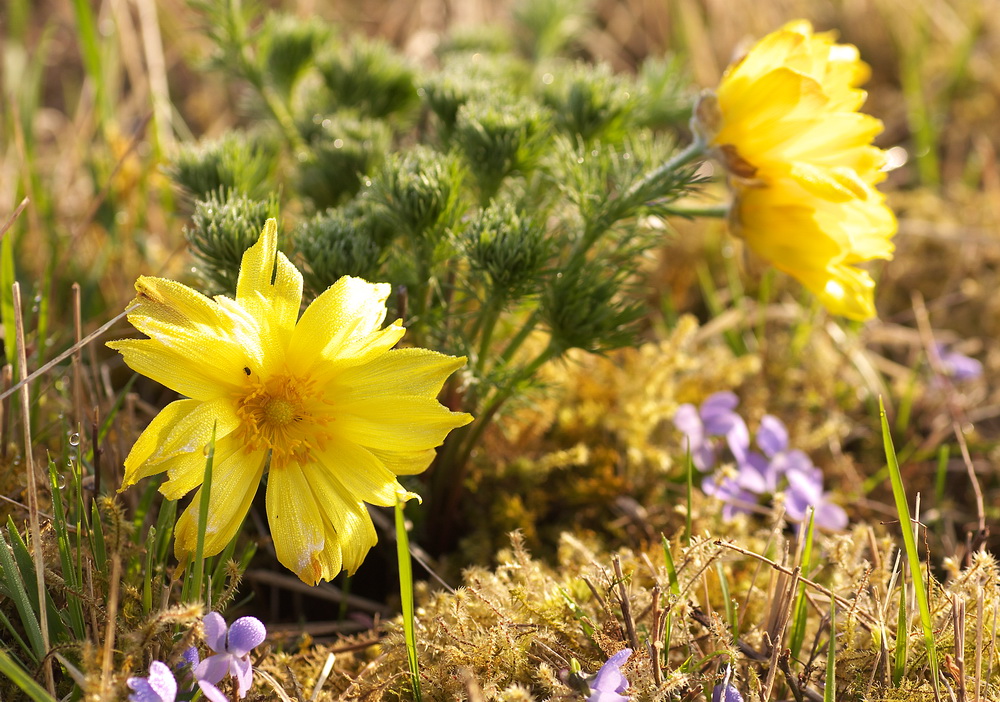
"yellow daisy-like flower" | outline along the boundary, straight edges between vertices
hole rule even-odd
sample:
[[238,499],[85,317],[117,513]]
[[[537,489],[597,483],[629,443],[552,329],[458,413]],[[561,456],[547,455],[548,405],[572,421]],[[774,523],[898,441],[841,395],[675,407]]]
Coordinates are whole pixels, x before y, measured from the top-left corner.
[[[126,459],[123,489],[148,476],[166,472],[168,477],[159,490],[169,499],[178,499],[203,483],[207,445],[215,426],[215,457],[204,555],[218,554],[233,537],[246,514],[264,472],[268,472],[266,507],[277,559],[309,584],[334,578],[341,570],[355,571],[377,539],[365,503],[386,506],[415,495],[402,489],[396,476],[422,472],[449,431],[473,420],[469,414],[450,412],[435,399],[447,377],[464,364],[466,360],[422,349],[393,349],[405,332],[399,320],[382,329],[390,286],[345,276],[315,299],[299,318],[303,276],[277,248],[277,225],[269,219],[258,241],[242,257],[235,300],[221,295],[211,299],[177,282],[141,276],[129,321],[149,339],[110,341],[130,367],[187,397],[164,407],[140,436]],[[175,525],[175,553],[182,563],[195,551],[201,488]]]
[[696,128],[728,168],[736,196],[732,214],[737,230],[757,254],[804,283],[833,312],[861,320],[874,315],[873,280],[855,264],[876,258],[891,259],[897,221],[874,186],[883,179],[884,153],[870,142],[883,129],[880,120],[858,112],[866,96],[858,87],[870,74],[854,46],[837,44],[830,33],[814,34],[808,21],[795,21],[764,38],[727,70],[715,94],[704,95],[697,108]]

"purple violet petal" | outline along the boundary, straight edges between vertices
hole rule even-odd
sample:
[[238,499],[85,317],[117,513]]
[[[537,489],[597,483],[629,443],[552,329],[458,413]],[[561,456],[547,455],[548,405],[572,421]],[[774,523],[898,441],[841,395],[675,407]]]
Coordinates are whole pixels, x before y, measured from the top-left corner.
[[237,691],[238,697],[242,699],[250,689],[252,682],[252,665],[248,657],[244,658],[231,658],[230,673],[237,682]]
[[189,646],[182,654],[182,658],[183,662],[189,665],[192,670],[200,663],[200,659],[197,647],[193,646]]
[[630,702],[630,697],[611,691],[592,691],[592,694],[587,698],[587,702]]
[[758,495],[773,492],[773,488],[769,486],[768,476],[770,464],[763,456],[750,450],[745,457],[745,462],[740,465],[736,479],[740,487]]
[[137,677],[132,677],[127,680],[127,684],[133,691],[128,697],[129,702],[173,702],[173,698],[165,700],[152,688],[147,678]]
[[715,686],[712,697],[712,702],[745,702],[737,689],[731,685],[726,685],[720,684]]
[[707,471],[713,468],[716,462],[715,449],[713,445],[709,442],[705,442],[696,449],[692,451],[692,462],[694,466],[703,472]]
[[673,422],[676,428],[686,435],[691,442],[692,448],[701,444],[703,440],[703,424],[696,408],[691,403],[685,403],[678,407],[673,418]]
[[775,457],[775,460],[781,459],[780,473],[785,473],[791,471],[796,471],[804,473],[809,473],[813,471],[819,471],[813,464],[810,458],[802,451],[798,449],[784,452]]
[[727,410],[721,410],[717,412],[705,413],[703,407],[701,417],[704,427],[705,434],[709,436],[719,436],[726,435],[736,423],[742,421],[738,414]]
[[849,522],[847,514],[842,508],[835,504],[827,501],[825,501],[816,508],[815,522],[817,526],[833,530],[843,530],[847,527]]
[[767,414],[763,416],[756,436],[756,443],[768,457],[772,457],[788,448],[788,432],[782,421],[775,416]]
[[227,648],[228,652],[238,657],[245,656],[264,641],[266,634],[266,628],[260,620],[251,616],[244,616],[234,621],[229,628]]
[[203,695],[211,702],[230,702],[227,696],[218,689],[215,685],[203,680],[199,680],[198,685]]
[[813,504],[818,504],[821,499],[823,490],[822,481],[822,473],[818,470],[803,471],[795,470],[793,471],[788,471],[785,475],[789,485],[787,491],[788,494],[792,494],[800,496],[805,500]]
[[946,374],[959,381],[977,378],[982,374],[983,367],[980,361],[955,351],[949,351],[943,344],[937,343],[936,347],[941,364]]
[[701,408],[702,417],[720,412],[731,412],[739,403],[739,399],[732,391],[719,391],[711,395],[703,401]]
[[127,685],[135,692],[128,697],[131,702],[174,702],[177,694],[177,684],[172,672],[167,665],[159,661],[153,661],[150,665],[148,678],[132,677],[127,680]]
[[[629,683],[619,669],[625,663],[632,654],[632,650],[626,648],[611,656],[602,666],[590,684],[591,690],[599,694],[620,693],[625,691]],[[589,701],[594,702],[601,698],[590,695]],[[614,699],[609,696],[608,700]]]
[[206,643],[211,650],[216,653],[222,653],[226,651],[226,641],[227,627],[224,619],[218,612],[211,612],[203,618],[203,624]]
[[230,655],[225,653],[221,653],[209,657],[200,662],[195,669],[195,675],[196,679],[206,681],[214,685],[221,681],[229,671]]
[[725,434],[728,445],[737,463],[742,465],[746,460],[746,455],[749,450],[750,440],[750,436],[749,431],[743,419],[737,415],[733,415],[733,420],[729,429]]

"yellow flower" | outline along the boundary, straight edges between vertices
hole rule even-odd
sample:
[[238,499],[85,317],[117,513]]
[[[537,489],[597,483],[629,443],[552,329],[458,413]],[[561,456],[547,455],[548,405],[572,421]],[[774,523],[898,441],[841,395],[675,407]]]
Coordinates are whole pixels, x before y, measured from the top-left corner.
[[[203,483],[207,445],[215,426],[215,458],[204,554],[218,554],[235,534],[247,512],[261,478],[267,472],[266,512],[278,560],[309,584],[334,578],[341,570],[355,571],[377,539],[365,503],[386,506],[415,495],[405,492],[395,477],[424,471],[450,430],[471,422],[471,415],[449,411],[435,399],[447,377],[464,364],[465,359],[414,348],[392,349],[405,333],[399,320],[382,329],[390,286],[345,276],[314,300],[300,316],[302,275],[277,248],[277,223],[269,219],[258,241],[243,255],[235,299],[220,296],[210,299],[175,281],[141,276],[129,321],[149,339],[110,341],[131,368],[186,396],[163,409],[143,432],[126,459],[123,490],[140,479],[166,471],[168,477],[159,490],[169,499],[178,499]],[[201,489],[175,525],[175,553],[182,563],[195,551]]]
[[759,256],[798,280],[818,298],[830,312],[854,319],[868,319],[875,315],[873,298],[874,282],[868,273],[855,265],[875,258],[890,259],[893,251],[889,237],[896,227],[894,216],[874,190],[869,198],[834,202],[813,196],[792,179],[776,179],[766,187],[738,187],[730,215],[732,228]]
[[800,19],[767,36],[727,70],[715,94],[704,95],[697,108],[696,129],[727,166],[736,195],[732,215],[738,231],[758,255],[800,280],[833,312],[862,320],[874,315],[873,280],[855,264],[876,258],[892,258],[893,247],[890,241],[897,228],[895,218],[874,186],[883,179],[884,153],[870,142],[883,129],[880,120],[858,112],[867,95],[858,87],[870,74],[854,46],[836,44],[831,33],[814,34],[809,23]]

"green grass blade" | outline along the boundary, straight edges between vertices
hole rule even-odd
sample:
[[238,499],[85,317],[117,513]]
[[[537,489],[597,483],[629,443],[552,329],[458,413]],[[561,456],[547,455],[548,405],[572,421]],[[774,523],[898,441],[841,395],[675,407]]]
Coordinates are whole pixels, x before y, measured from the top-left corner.
[[730,594],[727,577],[726,577],[722,563],[720,561],[716,561],[715,565],[720,584],[726,616],[734,642],[738,640],[738,633],[739,629],[736,609]]
[[[21,537],[12,519],[8,520],[8,539],[23,581],[25,583],[36,583],[35,561],[26,543]],[[60,612],[47,588],[44,593],[47,627],[50,641],[55,640],[65,640],[68,636],[68,631]],[[40,610],[37,589],[28,587],[26,591],[34,616],[39,617]]]
[[943,443],[939,448],[937,465],[935,479],[935,504],[941,505],[943,501],[945,492],[947,473],[947,469],[950,458],[950,447]]
[[97,500],[91,502],[91,510],[92,510],[90,535],[91,543],[91,551],[94,557],[94,566],[97,571],[102,574],[107,574],[107,552],[105,539],[103,529],[103,525]]
[[911,527],[912,523],[901,474],[894,449],[883,401],[880,396],[879,403],[885,453],[896,507],[913,585],[918,605],[930,670],[935,692],[939,695],[938,664],[933,627],[927,594],[925,587],[915,538]]
[[[16,339],[14,327],[14,312],[12,284],[16,281],[14,263],[13,236],[9,231],[0,242],[0,314],[6,339]],[[18,377],[16,354],[4,360],[14,365],[14,377]]]
[[404,514],[404,504],[398,497],[395,508],[395,519],[396,535],[403,623],[413,696],[417,702],[422,700],[416,644],[412,571]]
[[824,702],[836,702],[836,604],[835,600],[831,599],[829,620],[830,626],[830,635],[828,651],[827,664],[826,679],[824,683]]
[[[664,535],[662,542],[670,590],[674,597],[679,597],[680,593],[680,589],[676,569],[669,542]],[[672,631],[672,607],[665,617],[663,640],[663,649],[665,657],[669,654]]]
[[204,546],[210,502],[216,435],[216,427],[214,424],[208,448],[208,453],[206,458],[204,480],[201,490],[198,518],[198,529],[196,547],[193,564],[191,564],[193,571],[191,580],[186,579],[185,584],[193,581],[192,589],[187,592],[188,597],[192,595],[200,600],[203,598],[204,560]]
[[[808,620],[808,612],[806,594],[806,586],[804,582],[800,582],[794,612],[794,618],[789,647],[793,658],[798,658],[805,639],[806,627]],[[810,515],[807,525],[801,566],[803,574],[807,574],[811,564],[814,535],[814,510],[810,509]]]
[[148,616],[152,606],[152,587],[153,579],[155,574],[154,561],[156,534],[156,526],[151,526],[147,532],[146,547],[146,561],[144,571],[142,575],[143,579],[142,588],[142,607],[144,616]]
[[56,702],[55,698],[50,695],[40,684],[35,681],[29,673],[22,668],[10,657],[5,649],[0,648],[0,673],[16,685],[32,700],[36,702]]
[[37,663],[42,660],[47,653],[43,641],[40,625],[27,592],[21,572],[18,567],[11,548],[0,531],[0,567],[6,588],[14,603],[31,646],[25,652],[32,656],[32,662]]
[[154,563],[162,570],[168,559],[170,542],[176,520],[177,500],[165,500],[160,504],[156,526],[156,539],[154,543]]
[[89,76],[94,83],[96,102],[99,113],[103,114],[104,102],[104,86],[101,56],[101,41],[98,34],[95,16],[90,4],[87,0],[73,0],[73,6],[76,19],[76,30],[75,35],[80,46],[84,65]]
[[82,640],[86,635],[86,630],[81,598],[72,594],[82,592],[81,584],[77,578],[78,573],[76,569],[73,557],[73,548],[66,524],[66,516],[62,498],[63,493],[59,485],[59,472],[54,462],[49,460],[49,474],[52,498],[53,522],[64,580],[70,595],[67,599],[67,614],[75,639]]

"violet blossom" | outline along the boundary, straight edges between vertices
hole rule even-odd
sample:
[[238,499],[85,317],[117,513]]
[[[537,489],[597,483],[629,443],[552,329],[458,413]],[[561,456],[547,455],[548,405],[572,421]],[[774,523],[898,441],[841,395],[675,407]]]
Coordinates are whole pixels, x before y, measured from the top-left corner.
[[189,699],[196,685],[209,702],[229,702],[228,698],[213,684],[195,677],[195,669],[199,662],[199,657],[196,648],[192,646],[184,651],[178,670],[183,684],[179,686],[173,671],[161,661],[153,661],[150,665],[148,677],[129,677],[125,683],[134,691],[128,698],[129,702],[176,702]]
[[204,619],[205,636],[206,644],[215,654],[198,663],[194,670],[196,679],[213,685],[222,680],[228,672],[236,681],[238,698],[243,698],[249,689],[252,681],[252,665],[249,658],[250,651],[264,641],[266,630],[262,622],[251,616],[242,617],[236,620],[227,628],[225,621],[217,612],[210,612]]
[[788,430],[779,418],[769,414],[762,417],[755,439],[756,450],[751,449],[749,432],[744,421],[734,410],[739,400],[732,392],[718,392],[707,398],[699,410],[690,404],[680,405],[673,422],[687,437],[694,465],[704,471],[712,468],[715,464],[719,447],[713,437],[724,436],[734,463],[735,472],[725,470],[706,477],[702,482],[702,490],[724,502],[722,517],[728,521],[738,513],[747,513],[763,499],[783,493],[786,513],[793,520],[802,521],[807,517],[809,508],[813,507],[816,525],[831,529],[844,529],[849,521],[843,509],[829,501],[829,493],[823,490],[823,474],[803,451],[789,448]]
[[720,436],[725,438],[731,452],[739,461],[744,455],[749,444],[749,432],[743,419],[733,411],[739,401],[734,393],[727,391],[722,391],[709,395],[698,410],[689,402],[679,406],[673,418],[674,425],[686,435],[693,463],[700,471],[706,471],[714,467],[716,459],[716,446],[711,437]]
[[629,697],[624,694],[630,685],[621,670],[621,666],[627,661],[632,654],[632,649],[625,648],[612,656],[605,662],[589,684],[591,693],[587,698],[587,702],[628,702]]
[[945,374],[957,381],[961,381],[975,379],[982,375],[983,367],[980,361],[955,351],[948,349],[944,344],[936,343],[935,348],[943,370]]

